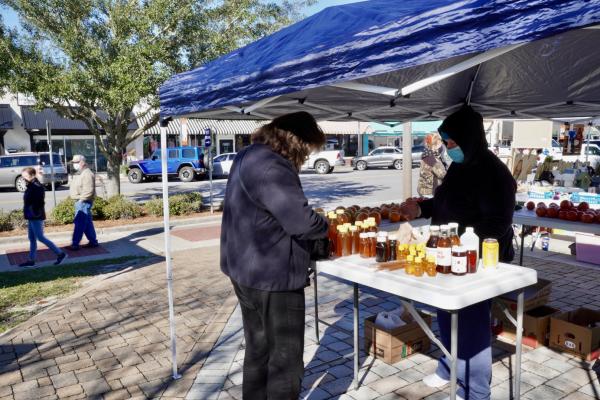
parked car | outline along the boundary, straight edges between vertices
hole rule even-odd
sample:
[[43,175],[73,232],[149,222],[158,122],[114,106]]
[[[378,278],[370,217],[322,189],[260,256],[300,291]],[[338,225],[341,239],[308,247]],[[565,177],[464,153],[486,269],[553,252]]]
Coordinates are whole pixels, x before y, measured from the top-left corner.
[[553,160],[561,160],[563,155],[562,148],[562,147],[559,142],[553,139],[552,141],[552,145],[550,148],[546,148],[542,149],[542,155],[545,156],[539,160],[543,163],[543,159],[546,157],[551,156]]
[[583,145],[580,155],[563,155],[562,160],[568,162],[573,162],[577,161],[584,162],[588,161],[593,168],[597,168],[600,164],[600,146],[595,144]]
[[[26,181],[20,176],[24,167],[33,167],[36,171],[38,180],[48,188],[51,184],[51,169],[49,153],[15,153],[0,156],[0,187],[12,188],[13,187],[20,192],[26,191]],[[68,177],[67,170],[60,155],[53,152],[54,176],[55,187],[68,183]]]
[[400,149],[390,146],[383,146],[373,150],[366,156],[354,157],[351,162],[352,167],[360,171],[366,170],[367,168],[382,167],[401,169],[402,165],[403,155]]
[[[167,161],[167,172],[169,176],[178,176],[182,182],[189,182],[198,176],[206,172],[205,167],[203,151],[201,147],[174,147],[167,149],[168,158]],[[146,179],[156,177],[160,177],[162,173],[161,149],[157,149],[148,160],[131,161],[128,166],[127,175],[131,183],[139,183]]]
[[228,176],[234,159],[237,153],[226,153],[218,156],[213,159],[213,176]]
[[333,172],[335,166],[341,166],[345,165],[344,155],[342,151],[336,150],[323,150],[319,152],[312,153],[304,164],[303,163],[302,169],[313,169],[319,174],[327,174]]

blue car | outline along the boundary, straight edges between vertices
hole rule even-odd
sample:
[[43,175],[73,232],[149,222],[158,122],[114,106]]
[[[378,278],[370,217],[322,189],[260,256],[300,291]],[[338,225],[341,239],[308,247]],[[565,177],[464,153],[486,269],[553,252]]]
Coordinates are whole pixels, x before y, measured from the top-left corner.
[[[175,147],[167,149],[168,158],[167,161],[167,172],[169,176],[178,176],[182,182],[190,182],[196,177],[206,172],[204,160],[204,155],[201,147]],[[139,183],[146,179],[147,180],[160,177],[162,173],[161,149],[156,149],[149,159],[129,162],[127,175],[131,183]]]

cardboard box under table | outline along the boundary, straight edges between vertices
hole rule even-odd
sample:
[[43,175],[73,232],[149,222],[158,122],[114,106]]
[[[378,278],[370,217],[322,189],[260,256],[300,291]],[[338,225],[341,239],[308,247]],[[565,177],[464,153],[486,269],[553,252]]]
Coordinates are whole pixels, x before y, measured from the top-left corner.
[[[522,344],[529,347],[536,348],[544,346],[548,346],[550,331],[550,321],[551,317],[560,314],[560,310],[549,306],[540,306],[524,313],[523,320],[523,331]],[[493,333],[509,341],[516,342],[516,329],[512,323],[505,317],[504,313],[497,314],[497,308],[494,308],[493,315],[494,322]]]
[[551,317],[550,336],[550,347],[576,355],[588,361],[600,358],[600,311],[583,308]]
[[[376,358],[380,359],[389,364],[393,364],[417,352],[426,352],[430,346],[430,340],[425,333],[416,322],[410,322],[403,326],[392,329],[388,329],[375,325],[376,316],[372,316],[364,319],[364,336],[365,350]],[[431,326],[431,316],[420,313],[423,319]]]

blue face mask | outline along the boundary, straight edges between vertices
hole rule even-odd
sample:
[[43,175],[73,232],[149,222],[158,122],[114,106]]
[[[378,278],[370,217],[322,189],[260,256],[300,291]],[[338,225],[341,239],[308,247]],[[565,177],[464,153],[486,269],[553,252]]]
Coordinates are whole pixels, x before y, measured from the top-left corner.
[[464,154],[461,148],[457,146],[451,149],[447,149],[447,153],[453,162],[460,163],[464,162],[464,158],[465,158]]

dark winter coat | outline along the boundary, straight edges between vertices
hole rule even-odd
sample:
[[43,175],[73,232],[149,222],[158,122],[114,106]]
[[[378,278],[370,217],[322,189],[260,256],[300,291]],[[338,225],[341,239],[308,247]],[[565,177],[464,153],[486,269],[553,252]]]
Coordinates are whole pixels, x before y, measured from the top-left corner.
[[312,240],[326,237],[328,228],[327,221],[310,207],[304,194],[298,174],[291,162],[274,152],[266,145],[254,144],[238,153],[233,163],[227,184],[222,221],[221,246],[221,270],[233,280],[243,286],[266,291],[279,291],[294,290],[305,286],[310,262],[310,245]]
[[481,115],[468,107],[464,107],[450,116],[440,126],[439,131],[447,134],[463,151],[465,158],[463,163],[452,162],[441,185],[437,189],[433,199],[421,203],[422,217],[431,218],[434,225],[456,222],[460,224],[462,230],[468,226],[472,226],[482,242],[485,238],[496,238],[500,246],[500,261],[509,262],[514,258],[512,221],[515,205],[516,183],[507,167],[488,149]]
[[27,188],[24,194],[24,205],[23,210],[25,220],[46,220],[45,209],[45,187],[35,178],[27,184]]

